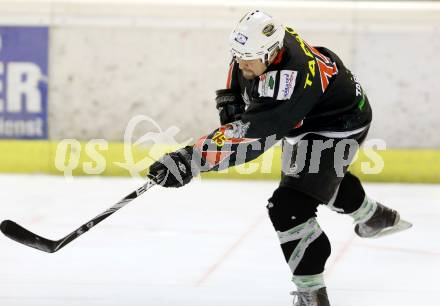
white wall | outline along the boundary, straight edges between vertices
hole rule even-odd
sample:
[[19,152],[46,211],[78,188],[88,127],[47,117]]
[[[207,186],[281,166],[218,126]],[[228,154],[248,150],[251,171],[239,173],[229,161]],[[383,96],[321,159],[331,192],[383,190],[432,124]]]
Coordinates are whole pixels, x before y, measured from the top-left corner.
[[[250,6],[248,1],[177,2],[166,1],[156,5],[153,1],[131,1],[130,4],[114,1],[109,4],[103,1],[0,1],[0,24],[50,24],[50,136],[54,139],[68,138],[121,140],[128,120],[134,115],[145,114],[153,118],[164,128],[174,125],[182,129],[178,139],[196,138],[211,131],[218,123],[214,102],[214,90],[224,87],[229,57],[227,41],[231,29]],[[374,120],[369,137],[385,139],[389,147],[440,147],[440,102],[437,96],[440,66],[440,4],[424,2],[383,3],[365,2],[269,2],[254,2],[254,7],[259,7],[278,17],[298,31],[304,39],[315,45],[323,45],[337,52],[347,65],[359,78],[367,92],[374,109]]]

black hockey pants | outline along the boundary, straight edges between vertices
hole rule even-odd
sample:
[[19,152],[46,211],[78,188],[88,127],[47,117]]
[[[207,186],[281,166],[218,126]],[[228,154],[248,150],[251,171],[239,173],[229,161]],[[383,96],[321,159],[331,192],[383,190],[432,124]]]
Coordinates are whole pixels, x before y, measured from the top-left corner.
[[331,245],[326,235],[321,229],[316,219],[317,206],[323,203],[339,213],[350,214],[359,209],[365,198],[365,193],[359,179],[348,171],[348,166],[359,146],[365,138],[369,127],[352,132],[324,133],[308,133],[297,138],[292,141],[287,140],[283,141],[283,171],[280,186],[274,192],[267,206],[270,218],[279,238],[284,256],[294,275],[313,275],[322,273],[326,262],[331,252]]

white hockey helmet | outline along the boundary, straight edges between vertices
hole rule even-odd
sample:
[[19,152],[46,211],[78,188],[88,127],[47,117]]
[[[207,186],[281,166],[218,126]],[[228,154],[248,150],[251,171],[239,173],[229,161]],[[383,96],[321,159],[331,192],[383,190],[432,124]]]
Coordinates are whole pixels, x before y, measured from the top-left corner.
[[247,60],[258,59],[262,59],[263,63],[267,63],[271,52],[277,48],[282,49],[285,32],[283,25],[271,16],[259,10],[252,10],[243,17],[241,19],[230,35],[230,44],[232,56],[237,59]]

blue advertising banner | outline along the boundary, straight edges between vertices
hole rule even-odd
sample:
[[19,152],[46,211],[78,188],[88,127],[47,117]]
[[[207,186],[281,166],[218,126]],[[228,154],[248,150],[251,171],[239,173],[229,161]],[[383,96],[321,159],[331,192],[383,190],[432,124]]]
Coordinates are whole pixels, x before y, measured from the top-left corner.
[[48,139],[47,111],[48,87],[48,27],[14,27],[0,26],[0,138],[7,139]]

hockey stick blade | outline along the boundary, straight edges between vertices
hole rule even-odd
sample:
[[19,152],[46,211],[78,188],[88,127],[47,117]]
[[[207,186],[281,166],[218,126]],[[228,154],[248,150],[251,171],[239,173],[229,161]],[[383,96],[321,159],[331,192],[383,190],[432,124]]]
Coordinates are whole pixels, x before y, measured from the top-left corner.
[[52,253],[56,250],[56,242],[42,237],[35,234],[24,228],[18,224],[10,220],[6,220],[1,223],[0,228],[1,232],[9,238],[27,246],[40,250],[45,252]]
[[132,201],[145,192],[150,188],[155,185],[154,181],[150,180],[145,184],[131,193],[111,207],[78,228],[71,233],[59,240],[50,240],[31,232],[15,222],[8,220],[4,220],[0,225],[1,232],[9,238],[19,243],[48,253],[53,253],[59,250],[63,247],[83,234],[102,221]]

